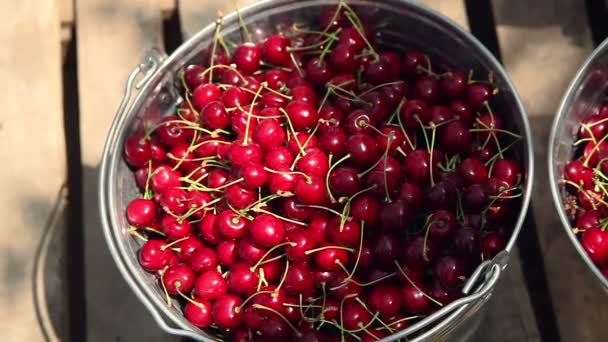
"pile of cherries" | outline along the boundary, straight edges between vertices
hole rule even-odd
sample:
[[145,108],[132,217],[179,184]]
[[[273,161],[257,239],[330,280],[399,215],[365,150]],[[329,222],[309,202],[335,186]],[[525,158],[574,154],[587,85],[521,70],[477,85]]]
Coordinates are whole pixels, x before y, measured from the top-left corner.
[[315,28],[292,24],[258,43],[252,43],[246,26],[241,26],[246,43],[232,44],[220,34],[219,20],[212,44],[202,52],[198,64],[187,65],[179,75],[178,89],[184,98],[176,112],[145,132],[128,137],[123,154],[143,194],[129,203],[125,212],[133,236],[144,241],[138,255],[142,268],[156,275],[170,305],[179,302],[186,319],[216,337],[231,340],[371,341],[386,337],[418,321],[461,296],[461,288],[478,264],[503,250],[520,207],[522,173],[519,162],[513,158],[513,147],[522,137],[508,130],[506,119],[491,107],[498,90],[489,81],[473,81],[473,73],[436,63],[418,49],[386,50],[375,43],[375,35],[345,2],[323,12]]
[[600,269],[604,276],[608,277],[608,217],[608,179],[607,175],[608,167],[608,119],[608,101],[599,106],[598,110],[587,117],[580,123],[578,139],[575,143],[575,152],[571,161],[565,165],[563,182],[566,188],[566,195],[563,200],[565,209],[574,225],[573,230],[578,235],[582,246],[592,260]]

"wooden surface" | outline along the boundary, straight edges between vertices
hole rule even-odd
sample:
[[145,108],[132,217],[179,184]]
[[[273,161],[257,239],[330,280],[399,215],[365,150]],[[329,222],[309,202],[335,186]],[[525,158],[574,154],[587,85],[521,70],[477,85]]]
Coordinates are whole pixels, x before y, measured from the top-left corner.
[[103,0],[79,0],[76,4],[76,12],[81,141],[83,170],[83,185],[85,236],[85,267],[87,311],[87,336],[89,341],[108,341],[112,340],[131,341],[141,340],[162,341],[167,339],[129,289],[114,265],[101,233],[97,196],[97,169],[106,135],[124,91],[126,77],[143,59],[143,55],[147,48],[161,45],[161,14],[157,0],[135,0],[125,1]]
[[[218,10],[226,14],[234,8],[235,1],[205,0],[21,0],[0,2],[0,39],[5,51],[0,57],[0,78],[9,84],[0,96],[0,139],[5,145],[0,151],[0,188],[3,192],[5,239],[0,243],[4,253],[0,271],[4,278],[0,286],[0,341],[29,341],[65,339],[66,323],[65,305],[66,299],[64,266],[65,220],[65,145],[63,126],[61,59],[61,44],[76,39],[78,88],[73,91],[79,98],[84,210],[87,341],[164,341],[176,339],[161,332],[121,278],[114,265],[101,234],[96,195],[98,163],[107,131],[123,92],[125,81],[132,68],[140,62],[146,49],[152,46],[163,46],[163,21],[175,16],[186,39],[212,21]],[[547,191],[546,148],[549,126],[558,103],[571,77],[592,48],[583,2],[578,0],[540,0],[535,2],[494,0],[493,5],[504,63],[523,99],[530,116],[535,138],[536,176],[534,199],[542,252],[561,336],[564,341],[598,341],[607,335],[608,298],[577,256],[561,227]],[[489,304],[488,314],[479,334],[478,341],[539,341],[540,336],[523,276],[519,254],[515,251],[506,273]],[[466,28],[468,21],[463,1],[451,0],[420,0]],[[242,0],[237,2],[241,7],[255,0]],[[74,26],[77,34],[71,35]]]
[[44,299],[36,296],[34,290],[34,267],[37,249],[43,234],[54,223],[51,218],[57,209],[55,205],[65,178],[65,156],[63,136],[60,39],[58,12],[54,2],[32,0],[0,1],[0,41],[4,49],[0,56],[0,79],[6,83],[0,95],[0,140],[2,144],[0,151],[0,189],[2,193],[2,224],[3,238],[0,242],[0,276],[0,341],[38,341],[44,338],[43,324],[39,324],[36,309],[45,310],[46,304],[39,301]]

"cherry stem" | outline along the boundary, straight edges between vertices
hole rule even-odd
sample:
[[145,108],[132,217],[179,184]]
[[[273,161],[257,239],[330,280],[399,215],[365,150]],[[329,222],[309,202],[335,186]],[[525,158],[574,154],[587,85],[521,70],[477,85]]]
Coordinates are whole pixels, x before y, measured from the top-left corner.
[[503,133],[511,136],[517,139],[521,139],[523,137],[522,136],[507,130],[495,128],[472,128],[468,130],[471,132],[494,132]]
[[328,249],[339,249],[347,251],[351,253],[353,253],[355,249],[342,246],[323,246],[325,247],[321,247],[305,251],[304,254],[307,255],[321,251]]
[[285,321],[286,324],[293,330],[297,337],[301,337],[302,335],[299,331],[283,314],[272,308],[259,304],[256,303],[252,305],[253,308],[258,309],[266,310],[272,312]]
[[253,42],[251,34],[240,12],[239,6],[237,4],[236,6],[236,11],[239,21],[241,28],[245,35],[248,42],[252,43]]
[[279,171],[268,168],[269,167],[264,167],[264,170],[271,173],[278,174],[298,175],[302,176],[306,179],[307,183],[310,183],[312,181],[311,177],[306,174],[302,172],[296,171]]
[[164,282],[164,273],[165,273],[168,266],[163,269],[160,279],[161,285],[163,289],[165,296],[167,307],[171,307],[172,305],[171,297],[170,296],[167,290],[166,286]]
[[[397,117],[399,127],[400,127],[408,144],[412,150],[416,150],[416,147],[412,142],[409,137],[403,125],[400,114],[400,111],[402,107],[405,102],[405,99],[402,99],[400,103],[395,112]],[[405,154],[400,147],[396,148],[403,154],[405,155]]]
[[435,185],[433,172],[434,166],[433,168],[433,163],[434,147],[436,139],[436,126],[432,121],[430,124],[432,129],[431,140],[430,150],[429,153],[429,165],[430,183],[432,188]]
[[441,307],[443,307],[443,304],[433,298],[422,291],[420,289],[409,277],[403,270],[397,261],[398,260],[394,260],[394,262],[397,267],[399,271],[415,289],[422,293],[423,295],[436,304]]
[[281,108],[278,109],[285,115],[285,116],[290,130],[292,134],[293,139],[295,139],[295,141],[299,149],[301,154],[304,155],[304,149],[299,140],[297,136],[297,134],[292,124],[288,114],[285,109]]
[[194,305],[200,308],[202,307],[202,304],[185,295],[185,294],[180,291],[179,287],[176,287],[176,290],[179,295],[184,299]]
[[[243,146],[247,146],[249,142],[250,139],[249,134],[251,117],[254,107],[253,105],[250,105],[249,111],[247,113],[247,120],[245,130],[245,136],[243,140]],[[253,102],[255,102],[259,96],[262,90],[265,86],[266,82],[262,82],[262,86],[258,89],[253,99]]]
[[606,135],[604,135],[598,142],[594,144],[593,148],[590,152],[588,156],[586,158],[583,163],[585,167],[587,167],[589,162],[589,161],[594,154],[599,151],[599,149],[600,145],[608,139],[608,134]]
[[337,161],[332,165],[331,163],[333,156],[334,155],[330,153],[329,158],[329,164],[331,165],[326,175],[326,187],[331,203],[335,203],[337,202],[331,191],[330,186],[330,181],[329,181],[331,173],[339,164],[346,160],[350,158],[351,156],[352,155],[348,154]]
[[239,313],[245,306],[250,301],[257,296],[263,294],[271,294],[274,292],[269,290],[265,290],[263,291],[259,291],[251,295],[242,302],[241,305],[237,306],[234,311],[237,313]]
[[[383,326],[391,331],[393,331],[393,329],[388,326],[384,321],[379,318],[379,312],[372,312],[362,300],[358,297],[354,299],[371,315],[374,316],[374,315],[378,315],[378,317],[376,317],[376,320]],[[367,329],[364,331],[373,337],[373,335],[367,331]]]
[[272,247],[261,257],[255,265],[251,267],[251,271],[254,272],[262,263],[267,256],[277,249],[286,245],[290,245],[292,247],[296,247],[298,243],[290,242],[283,242]]
[[573,146],[577,146],[581,144],[582,143],[584,143],[592,141],[592,142],[596,143],[595,139],[593,137],[591,138],[582,138],[573,143]]
[[346,4],[343,5],[347,11],[345,14],[347,18],[352,24],[355,29],[359,34],[369,49],[376,62],[380,60],[379,56],[372,45],[367,38],[363,30],[363,26],[360,20],[355,12],[351,7]]
[[293,64],[298,72],[298,73],[300,77],[304,77],[304,74],[299,65],[298,62],[295,57],[294,54],[290,52],[289,54],[290,58],[291,59]]
[[148,160],[148,169],[145,187],[144,194],[144,199],[151,199],[153,196],[150,190],[150,181],[152,174],[152,161],[150,160]]
[[385,83],[379,84],[359,94],[359,96],[363,96],[368,94],[378,89],[388,86],[390,86],[404,83],[404,81],[400,80],[398,81],[387,82]]
[[131,226],[128,230],[128,233],[134,236],[143,241],[148,241],[148,238],[144,237],[141,233],[139,233],[135,227]]
[[[211,54],[210,59],[210,65],[211,71],[210,69],[209,79],[211,83],[213,79],[213,71],[214,67],[215,57],[217,46],[217,37],[219,36],[219,32],[221,28],[222,21],[221,17],[217,19],[216,18],[215,25],[216,25],[214,33],[214,38],[212,46]],[[205,76],[205,71],[204,71],[201,76]]]
[[[335,210],[328,207],[316,205],[311,205],[297,204],[296,207],[300,208],[313,208],[327,211],[336,215],[340,217],[342,217],[342,214],[339,212]],[[348,218],[346,219],[350,219],[352,218]]]
[[[377,184],[374,184],[369,187],[362,190],[361,190],[353,195],[349,198],[347,200],[344,206],[341,218],[340,228],[340,232],[342,232],[344,227],[345,222],[348,221],[344,218],[348,218],[350,213],[350,207],[352,200],[358,196],[359,195],[366,192],[377,188]],[[339,201],[340,203],[343,198],[340,198]]]
[[423,137],[424,137],[427,148],[427,150],[429,153],[430,155],[431,151],[430,148],[430,144],[427,133],[425,127],[425,126],[420,119],[418,115],[419,114],[414,114],[414,117],[415,119],[419,124],[422,129]]
[[190,238],[190,236],[185,236],[185,237],[175,240],[168,244],[162,246],[159,248],[163,251],[177,244]]
[[159,235],[163,236],[167,236],[163,232],[153,228],[149,227],[144,227],[143,229],[146,231],[152,232]]

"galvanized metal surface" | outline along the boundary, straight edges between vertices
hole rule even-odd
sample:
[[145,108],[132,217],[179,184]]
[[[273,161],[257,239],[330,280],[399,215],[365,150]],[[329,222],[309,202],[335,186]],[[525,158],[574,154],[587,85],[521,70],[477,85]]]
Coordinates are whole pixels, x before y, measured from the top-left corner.
[[[370,1],[349,1],[356,8],[364,8],[360,13],[371,23],[381,21],[387,25],[383,30],[383,42],[422,47],[432,55],[450,56],[450,62],[463,67],[476,70],[487,70],[493,74],[495,83],[500,90],[497,103],[503,108],[510,108],[509,128],[520,132],[524,138],[518,154],[525,167],[524,192],[521,211],[505,251],[496,262],[485,263],[478,271],[479,278],[471,277],[468,288],[477,290],[470,295],[432,315],[403,331],[386,339],[391,340],[408,335],[409,340],[420,340],[429,338],[463,340],[470,337],[481,319],[481,310],[506,264],[508,252],[512,249],[523,222],[530,198],[533,175],[533,159],[529,124],[519,97],[501,66],[480,43],[450,20],[416,3],[396,0],[388,0],[381,3]],[[162,117],[169,114],[180,100],[173,91],[173,75],[185,64],[194,59],[211,40],[213,26],[208,26],[185,43],[169,57],[157,52],[149,56],[147,62],[135,70],[127,87],[128,94],[140,72],[145,73],[145,79],[135,99],[129,103],[128,97],[117,113],[105,145],[100,172],[99,197],[104,233],[113,257],[125,279],[141,301],[145,304],[161,327],[172,334],[187,336],[207,342],[210,337],[184,319],[178,307],[167,308],[155,278],[139,267],[136,254],[140,244],[128,234],[124,212],[127,202],[136,196],[137,189],[130,171],[121,158],[122,145],[129,134],[150,127]],[[299,21],[307,22],[327,6],[336,2],[329,0],[316,0],[308,1],[281,0],[260,2],[241,10],[244,20],[256,35],[256,39],[261,39],[280,23]],[[235,13],[225,16],[223,33],[227,36],[237,36],[240,28]],[[421,329],[426,329],[417,338],[410,335]],[[428,326],[435,319],[437,324]],[[441,320],[443,316],[449,314],[448,318]]]
[[572,243],[581,257],[605,289],[608,290],[608,280],[604,277],[599,269],[591,260],[582,247],[576,235],[572,230],[573,225],[569,219],[562,200],[567,191],[559,182],[563,178],[564,166],[570,159],[575,151],[573,144],[577,138],[580,122],[596,110],[605,98],[608,85],[608,40],[606,40],[598,46],[581,67],[570,84],[562,100],[557,113],[554,119],[549,141],[548,161],[549,175],[553,199],[563,226]]

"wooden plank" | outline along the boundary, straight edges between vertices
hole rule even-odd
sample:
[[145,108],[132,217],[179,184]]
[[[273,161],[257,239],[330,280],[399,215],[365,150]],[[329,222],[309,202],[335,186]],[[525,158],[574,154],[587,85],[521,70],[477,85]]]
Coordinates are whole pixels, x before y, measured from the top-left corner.
[[173,14],[177,9],[177,0],[158,0],[161,11],[163,18],[166,18]]
[[106,135],[117,107],[123,95],[126,79],[135,66],[142,62],[146,49],[155,46],[161,46],[161,11],[157,0],[114,1],[110,0],[78,0],[76,6],[80,116],[81,143],[83,166],[83,196],[84,200],[86,285],[88,341],[166,341],[169,337],[161,332],[148,313],[134,296],[118,272],[110,255],[101,232],[97,198],[97,169]]
[[579,340],[586,341],[603,340],[608,332],[608,325],[603,323],[608,319],[608,312],[604,309],[608,304],[608,298],[577,254],[563,230],[553,208],[551,194],[545,190],[549,187],[546,163],[547,157],[547,143],[551,122],[562,95],[575,73],[592,49],[591,37],[583,2],[574,0],[546,0],[524,3],[501,0],[494,2],[499,37],[506,67],[524,100],[524,104],[532,118],[531,122],[535,140],[534,146],[537,163],[533,200],[539,232],[539,237],[550,290],[562,340],[567,341]]
[[257,0],[242,0],[236,1],[214,0],[179,0],[179,13],[182,26],[182,31],[186,39],[190,37],[215,20],[219,11],[225,14],[232,12],[237,8],[237,3],[240,8],[253,3]]
[[4,144],[0,151],[0,187],[2,194],[3,231],[7,237],[0,242],[2,253],[0,269],[3,279],[0,283],[0,329],[3,341],[39,341],[44,339],[43,328],[39,325],[35,308],[46,310],[46,302],[39,302],[32,290],[35,254],[45,228],[49,225],[61,186],[65,179],[65,150],[63,130],[60,38],[58,12],[54,1],[21,0],[0,2],[0,38],[4,51],[0,56],[0,77],[7,85],[0,96],[0,140]]
[[501,0],[493,2],[498,34],[503,54],[504,63],[516,86],[523,98],[524,104],[530,115],[547,115],[555,113],[559,102],[569,82],[580,65],[592,49],[592,44],[584,9],[584,2],[576,0],[542,0],[531,3]]
[[466,10],[464,5],[464,1],[444,0],[422,0],[417,1],[448,17],[467,30],[469,28],[466,14]]

